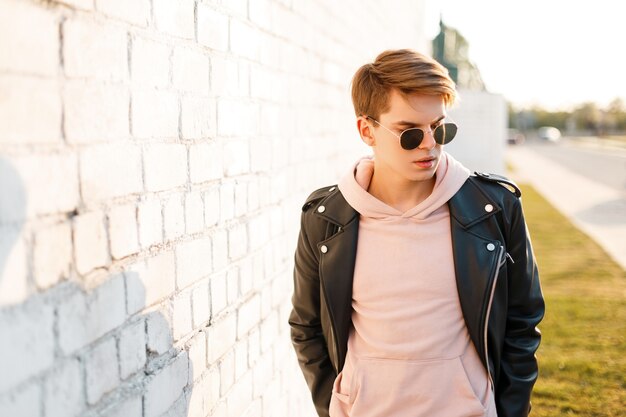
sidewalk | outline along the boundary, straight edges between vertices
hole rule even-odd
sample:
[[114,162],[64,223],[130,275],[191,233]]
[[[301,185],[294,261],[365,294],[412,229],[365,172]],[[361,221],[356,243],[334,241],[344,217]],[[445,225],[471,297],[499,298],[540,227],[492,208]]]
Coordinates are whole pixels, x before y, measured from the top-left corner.
[[576,226],[596,241],[622,268],[626,271],[626,195],[603,184],[586,178],[542,156],[534,150],[521,146],[519,147],[507,147],[506,158],[513,167],[514,172],[508,174],[514,181],[529,183]]

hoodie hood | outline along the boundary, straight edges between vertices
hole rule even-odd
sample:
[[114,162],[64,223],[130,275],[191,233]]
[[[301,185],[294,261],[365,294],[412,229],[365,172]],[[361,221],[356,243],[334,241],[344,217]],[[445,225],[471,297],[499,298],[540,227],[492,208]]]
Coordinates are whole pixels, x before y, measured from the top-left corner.
[[403,218],[408,218],[419,221],[427,219],[431,214],[443,206],[461,187],[470,175],[471,171],[445,151],[442,151],[440,161],[435,173],[436,178],[432,193],[424,200],[404,213],[390,206],[373,196],[367,191],[374,172],[374,155],[368,155],[360,157],[341,178],[337,185],[339,189],[348,203],[363,216],[376,219],[387,220]]

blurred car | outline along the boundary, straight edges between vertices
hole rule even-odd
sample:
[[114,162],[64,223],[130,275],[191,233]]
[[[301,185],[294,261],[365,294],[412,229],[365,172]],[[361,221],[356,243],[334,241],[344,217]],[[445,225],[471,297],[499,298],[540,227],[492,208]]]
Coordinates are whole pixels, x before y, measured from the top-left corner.
[[509,128],[507,131],[507,143],[510,144],[515,145],[524,143],[525,139],[525,135],[522,133],[517,129],[513,128]]
[[560,130],[554,127],[546,126],[542,126],[544,127],[540,127],[537,131],[537,135],[540,139],[544,140],[553,141],[557,141],[561,138],[561,134]]

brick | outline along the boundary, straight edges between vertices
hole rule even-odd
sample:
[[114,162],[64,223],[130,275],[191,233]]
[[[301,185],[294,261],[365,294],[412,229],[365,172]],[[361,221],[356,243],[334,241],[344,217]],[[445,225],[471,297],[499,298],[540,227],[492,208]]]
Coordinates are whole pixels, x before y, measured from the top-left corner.
[[129,108],[130,98],[127,88],[118,84],[105,84],[89,82],[82,80],[70,80],[65,84],[63,93],[64,105],[64,129],[68,143],[91,143],[95,142],[125,139],[129,138]]
[[258,328],[253,328],[248,336],[248,353],[249,357],[248,358],[250,366],[254,366],[260,356],[261,351],[260,350],[260,332]]
[[[226,393],[234,383],[235,379],[235,368],[234,353],[232,350],[225,354],[222,358],[219,364],[220,375],[221,389],[220,393],[223,397]],[[237,414],[229,414],[232,415],[239,415]]]
[[[283,396],[280,385],[280,380],[275,379],[265,387],[262,398],[263,406],[262,414],[258,415],[269,416],[289,415],[293,412],[289,412],[286,408],[287,405],[285,401],[280,400]],[[314,410],[308,398],[307,399],[306,406]],[[298,406],[298,411],[302,410],[303,406]]]
[[105,417],[143,417],[142,397],[138,396],[136,397],[132,397],[118,402],[115,407],[105,414]]
[[144,148],[144,159],[145,179],[146,189],[149,191],[159,191],[168,190],[186,184],[187,180],[187,150],[185,146],[180,144],[152,144]]
[[245,224],[240,224],[231,228],[228,232],[228,256],[231,261],[237,260],[244,256],[247,252],[248,242],[248,236]]
[[234,213],[235,217],[239,217],[244,215],[248,213],[247,200],[247,189],[248,183],[244,182],[240,182],[235,184],[235,198]]
[[272,6],[270,0],[257,0],[249,3],[249,15],[252,22],[265,29],[271,29],[271,25],[272,21],[271,16],[271,8]]
[[247,192],[248,190],[247,203],[248,209],[250,212],[254,211],[259,208],[259,185],[257,180],[248,183]]
[[173,318],[172,322],[173,332],[173,338],[175,342],[188,335],[192,330],[192,322],[191,301],[189,291],[184,293],[180,294],[173,300]]
[[19,304],[28,299],[35,289],[29,283],[27,261],[27,246],[25,232],[19,225],[9,225],[0,227],[0,266],[0,303],[0,307]]
[[201,193],[197,192],[191,193],[185,195],[185,215],[186,233],[191,234],[198,233],[204,229],[204,205]]
[[105,16],[116,18],[135,25],[143,27],[146,27],[150,18],[150,0],[137,0],[130,2],[123,0],[96,0],[96,9],[103,13]]
[[42,395],[40,386],[37,381],[30,384],[27,387],[19,389],[7,395],[0,396],[0,415],[5,416],[38,417],[42,415],[41,406],[42,402],[41,395]]
[[198,332],[191,340],[188,345],[190,368],[189,383],[191,384],[201,378],[203,373],[206,368],[206,336],[204,332]]
[[219,314],[227,305],[227,296],[226,277],[226,273],[221,273],[211,278],[210,283],[211,310],[213,318],[214,317]]
[[134,137],[141,138],[151,138],[158,137],[173,138],[178,136],[179,105],[177,96],[173,93],[168,91],[146,90],[135,89],[132,93],[131,100],[131,130]]
[[173,252],[164,252],[130,266],[124,274],[126,282],[126,286],[128,294],[127,309],[129,314],[133,314],[141,310],[145,307],[150,306],[171,294],[175,288],[175,260]]
[[83,150],[80,156],[81,188],[83,199],[87,201],[93,200],[98,201],[138,193],[143,190],[142,174],[141,151],[139,147],[133,144],[121,143],[117,144],[103,144],[89,147]]
[[272,356],[270,351],[270,354],[266,354],[259,358],[254,367],[252,371],[253,377],[253,395],[255,398],[261,396],[269,384],[272,379],[274,371],[274,364]]
[[271,140],[259,139],[253,141],[249,144],[250,150],[249,169],[251,172],[258,173],[268,172],[271,170],[272,156],[272,145]]
[[219,188],[215,187],[204,193],[204,203],[205,223],[206,227],[211,227],[215,225],[219,222],[220,216],[220,197]]
[[134,37],[131,41],[131,62],[130,69],[132,82],[138,85],[160,87],[167,87],[170,82],[170,65],[171,47],[154,41],[138,37]]
[[62,119],[62,102],[59,92],[59,82],[55,80],[33,78],[20,75],[9,75],[3,74],[0,78],[0,89],[2,96],[0,103],[0,144],[47,144],[60,143],[62,139],[61,129]]
[[253,102],[240,99],[226,98],[220,98],[217,103],[217,121],[218,135],[228,137],[233,136],[244,137],[258,134],[259,119],[257,106]]
[[134,204],[128,204],[126,205],[113,207],[108,215],[109,222],[109,233],[111,244],[111,254],[113,258],[120,259],[132,254],[137,253],[139,249],[137,222],[137,210]]
[[156,199],[148,199],[141,202],[138,206],[138,217],[139,237],[140,245],[144,249],[161,242],[163,238],[162,225],[162,209],[160,200]]
[[48,374],[44,381],[44,409],[46,417],[59,417],[76,416],[84,409],[84,398],[83,373],[79,359],[72,358],[64,361],[60,364],[57,364],[56,369]]
[[247,96],[249,89],[249,71],[246,70],[246,63],[230,58],[215,56],[211,58],[211,92],[216,96]]
[[227,401],[228,414],[234,416],[240,416],[252,402],[253,387],[252,372],[248,372],[234,384],[232,391],[228,394]]
[[263,245],[267,244],[270,234],[271,229],[270,226],[270,216],[265,212],[252,218],[248,221],[249,233],[250,250],[254,251],[261,248]]
[[220,179],[223,175],[224,169],[222,159],[223,156],[221,144],[212,140],[212,142],[196,144],[191,146],[189,152],[190,178],[192,183],[200,183]]
[[238,311],[237,330],[237,334],[238,338],[241,338],[249,332],[254,327],[259,324],[260,318],[260,297],[256,295],[239,307]]
[[144,417],[158,417],[168,409],[183,393],[183,388],[187,385],[188,377],[188,357],[186,352],[183,352],[161,370],[148,384],[143,398],[144,404]]
[[157,29],[171,35],[191,40],[194,36],[194,2],[191,0],[179,0],[175,1],[169,0],[153,0],[153,9],[154,17]]
[[242,140],[229,140],[224,143],[223,150],[224,154],[225,176],[235,176],[244,174],[250,172],[249,157],[250,151],[248,141]]
[[71,225],[67,221],[44,228],[41,228],[36,231],[33,251],[34,273],[34,277],[38,288],[43,289],[50,288],[62,279],[69,277],[70,270],[70,266],[72,262],[72,242]]
[[218,321],[212,324],[207,330],[207,337],[208,341],[207,346],[207,354],[208,364],[211,365],[218,361],[225,353],[231,350],[235,342],[237,336],[236,331],[236,317],[233,313],[222,318]]
[[76,269],[81,274],[86,274],[95,268],[107,265],[109,261],[107,243],[107,237],[104,224],[103,214],[100,212],[90,212],[74,217],[74,250],[76,262]]
[[211,260],[211,238],[205,237],[186,242],[178,245],[176,249],[177,263],[177,288],[182,289],[194,283],[199,281],[208,276],[212,269]]
[[192,293],[193,324],[194,330],[204,326],[210,319],[209,287],[208,284],[203,284],[195,288]]
[[239,263],[240,275],[240,291],[243,296],[247,296],[247,294],[253,290],[253,274],[252,270],[253,266],[253,260],[251,257],[247,257]]
[[[1,393],[23,381],[43,371],[52,365],[54,358],[54,338],[53,329],[54,313],[52,307],[43,303],[38,299],[32,299],[18,307],[11,309],[0,309],[0,334],[5,342],[0,344],[0,389]],[[16,358],[28,358],[28,360],[16,360]]]
[[219,271],[225,268],[228,264],[228,235],[226,230],[217,230],[212,234],[213,252],[213,271]]
[[120,378],[125,379],[139,371],[143,368],[146,362],[146,334],[145,329],[146,325],[144,321],[140,320],[127,326],[121,331],[119,341],[120,373]]
[[226,274],[227,296],[227,304],[232,305],[236,303],[239,297],[239,287],[238,283],[239,279],[239,265],[229,268]]
[[[59,27],[56,15],[50,11],[37,5],[16,1],[3,1],[0,5],[0,50],[2,54],[0,58],[0,70],[7,70],[19,73],[28,73],[40,75],[57,76],[59,60],[58,54],[59,48]],[[22,24],[29,21],[28,25]]]
[[126,318],[124,278],[121,273],[110,278],[90,293],[86,294],[80,290],[65,298],[57,308],[59,336],[59,347],[64,354],[69,354],[95,341],[110,331],[120,326]]
[[[220,393],[221,385],[219,369],[216,365],[210,369],[207,375],[207,389],[204,391],[205,395],[204,402],[205,400],[205,408],[209,410],[214,410],[220,399]],[[216,411],[210,415],[213,416],[220,416],[219,411]]]
[[147,347],[149,351],[157,355],[161,355],[169,350],[173,344],[172,331],[169,316],[163,311],[158,311],[152,312],[147,316]]
[[88,19],[69,19],[62,25],[63,35],[63,56],[65,72],[68,77],[80,77],[119,80],[124,80],[128,79],[127,35],[126,31],[116,26],[110,25],[105,26]]
[[86,384],[87,403],[92,404],[97,403],[102,396],[116,387],[119,383],[119,378],[117,362],[117,352],[115,339],[111,337],[93,347],[85,356]]
[[181,195],[174,195],[164,202],[163,210],[165,239],[169,240],[177,238],[184,235],[185,231],[185,217],[184,208]]
[[230,219],[234,218],[234,183],[222,183],[219,190],[220,192],[220,222],[224,222]]
[[272,313],[261,324],[261,351],[265,352],[269,350],[274,342],[279,337],[278,317],[277,312]]
[[229,46],[229,20],[227,15],[214,9],[210,6],[202,3],[197,4],[197,37],[200,44],[219,51],[227,51]]
[[214,100],[202,97],[190,97],[184,96],[181,101],[181,131],[183,139],[204,139],[214,137],[216,132],[216,106]]
[[231,18],[230,25],[230,49],[233,54],[237,56],[255,61],[259,60],[259,51],[260,47],[259,38],[257,35],[256,30],[246,23]]
[[[205,399],[207,396],[206,392],[209,388],[210,380],[207,378],[198,377],[197,375],[190,372],[190,381],[192,378],[197,379],[193,384],[193,389],[188,394],[188,402],[185,416],[205,416],[210,415],[210,410],[205,406],[206,402]],[[192,365],[194,361],[190,358]]]
[[172,58],[173,68],[172,72],[173,76],[173,87],[182,91],[193,92],[199,94],[207,94],[209,91],[209,61],[208,57],[198,51],[180,47],[174,49]]
[[238,379],[249,369],[248,364],[248,354],[247,341],[243,340],[236,344],[234,348],[235,360],[235,379]]

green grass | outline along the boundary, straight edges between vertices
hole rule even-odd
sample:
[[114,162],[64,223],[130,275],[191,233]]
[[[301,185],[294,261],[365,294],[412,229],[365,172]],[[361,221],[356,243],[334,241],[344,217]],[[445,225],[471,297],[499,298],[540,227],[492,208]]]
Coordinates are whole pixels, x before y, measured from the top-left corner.
[[540,371],[533,394],[531,417],[571,416],[625,416],[626,410],[626,273],[592,240],[573,226],[570,222],[544,200],[532,187],[522,184],[522,202],[538,265],[546,306],[546,314],[539,327],[542,332],[542,342],[537,353]]

